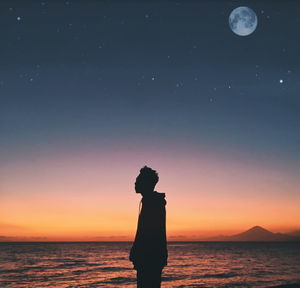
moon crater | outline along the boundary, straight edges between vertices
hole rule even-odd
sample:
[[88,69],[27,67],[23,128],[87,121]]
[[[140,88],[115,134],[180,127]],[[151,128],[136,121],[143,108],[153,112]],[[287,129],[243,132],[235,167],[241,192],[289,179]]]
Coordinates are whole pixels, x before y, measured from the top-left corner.
[[256,13],[250,8],[249,7],[241,6],[242,7],[235,8],[231,13],[229,17],[229,25],[232,31],[236,34],[240,36],[246,36],[252,34],[255,30],[257,26],[258,22]]

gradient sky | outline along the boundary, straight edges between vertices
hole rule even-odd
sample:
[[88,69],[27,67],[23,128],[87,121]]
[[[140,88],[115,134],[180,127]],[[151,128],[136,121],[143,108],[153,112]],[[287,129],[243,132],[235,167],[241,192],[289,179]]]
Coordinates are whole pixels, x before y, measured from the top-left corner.
[[[139,195],[134,194],[134,182],[140,168],[146,164],[157,170],[161,178],[156,190],[167,193],[167,226],[169,239],[196,239],[204,236],[239,232],[258,224],[277,233],[300,229],[300,95],[300,35],[299,1],[206,1],[81,1],[1,1],[0,6],[0,149],[0,235],[20,239],[77,240],[125,240],[134,238],[138,213]],[[237,6],[249,6],[257,13],[258,27],[252,35],[245,37],[236,36],[228,27],[228,15]]]

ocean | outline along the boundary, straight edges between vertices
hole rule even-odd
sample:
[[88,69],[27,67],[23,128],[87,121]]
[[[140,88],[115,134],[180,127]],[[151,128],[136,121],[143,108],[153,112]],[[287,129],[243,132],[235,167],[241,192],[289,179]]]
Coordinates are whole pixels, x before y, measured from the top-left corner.
[[[172,242],[168,244],[169,256],[168,266],[164,270],[162,280],[162,287],[268,287],[286,285],[281,287],[300,287],[300,243],[285,243],[213,242]],[[59,288],[84,287],[88,288],[99,287],[135,287],[135,271],[128,259],[128,254],[132,243],[122,242],[75,242],[71,243],[54,242],[50,243],[0,243],[0,288],[19,288],[24,287],[29,288],[42,287]]]

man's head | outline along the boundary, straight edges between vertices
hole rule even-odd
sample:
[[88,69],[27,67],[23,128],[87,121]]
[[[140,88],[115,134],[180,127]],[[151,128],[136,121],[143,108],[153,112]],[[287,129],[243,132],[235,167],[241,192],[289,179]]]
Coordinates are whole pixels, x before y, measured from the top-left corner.
[[154,191],[154,188],[157,183],[159,179],[157,172],[149,167],[145,166],[141,169],[140,170],[140,174],[137,176],[135,184],[135,189],[136,193],[146,194]]

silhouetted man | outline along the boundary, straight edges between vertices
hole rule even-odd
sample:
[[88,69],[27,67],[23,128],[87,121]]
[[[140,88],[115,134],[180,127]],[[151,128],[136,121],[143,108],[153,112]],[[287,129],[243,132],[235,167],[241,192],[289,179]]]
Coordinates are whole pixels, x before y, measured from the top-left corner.
[[162,270],[167,264],[167,258],[168,256],[166,240],[166,215],[165,204],[166,206],[165,194],[154,191],[154,188],[159,179],[157,172],[146,166],[140,170],[140,172],[135,183],[135,191],[143,196],[141,201],[142,207],[139,214],[138,225],[134,243],[131,249],[129,259],[133,262],[134,267],[137,271],[137,288],[155,288],[160,287]]

